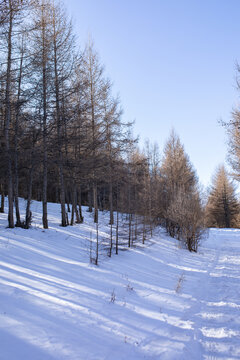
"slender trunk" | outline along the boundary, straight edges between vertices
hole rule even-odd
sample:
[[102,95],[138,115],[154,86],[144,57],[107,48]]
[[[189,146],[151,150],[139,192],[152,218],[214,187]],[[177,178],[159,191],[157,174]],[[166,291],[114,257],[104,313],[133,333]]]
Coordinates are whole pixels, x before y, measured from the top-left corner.
[[119,237],[118,239],[119,233],[118,235],[119,227],[119,213],[117,208],[117,212],[116,227],[116,254],[118,254],[118,243]]
[[131,196],[130,189],[130,183],[128,183],[128,213],[129,227],[128,242],[128,247],[132,246],[131,245],[131,223],[132,219],[131,208],[131,201],[130,194]]
[[43,135],[43,150],[44,154],[43,159],[43,191],[42,198],[43,214],[42,219],[43,223],[43,227],[46,229],[48,228],[47,209],[47,145],[46,136],[47,131],[46,126],[46,114],[44,109],[45,116],[44,114],[44,121],[43,128],[44,126]]
[[135,222],[135,240],[137,240],[138,230],[138,218],[136,214],[136,212],[134,216]]
[[74,199],[72,199],[72,205],[71,218],[70,225],[73,226],[74,222],[75,207]]
[[109,256],[110,258],[112,254],[113,242],[113,238],[112,234],[113,236],[112,231],[112,224],[110,224],[110,247],[109,252]]
[[1,200],[0,213],[4,213],[4,208],[5,196],[4,191],[3,184],[0,184],[1,198]]
[[[67,226],[66,216],[67,218],[67,216],[65,208],[65,195],[64,182],[63,173],[63,169],[62,164],[60,159],[59,169],[60,187],[60,194],[61,212],[61,218],[62,216],[61,224],[63,227]],[[61,159],[61,154],[60,157]]]
[[19,203],[18,199],[19,195],[18,189],[19,185],[18,166],[18,138],[19,120],[20,106],[21,86],[22,77],[23,57],[23,39],[22,41],[22,47],[20,63],[19,75],[18,84],[17,105],[16,111],[15,124],[14,145],[14,168],[15,178],[14,187],[15,201],[16,221],[16,226],[22,226],[20,216]]
[[109,200],[110,216],[110,225],[114,224],[114,220],[113,207],[113,191],[112,176],[110,176],[109,192]]
[[88,206],[89,208],[88,210],[91,214],[93,210],[92,196],[92,193],[90,183],[88,186]]
[[[95,120],[95,105],[94,86],[93,82],[92,65],[92,59],[90,55],[89,60],[89,66],[90,82],[90,86],[91,106],[91,116],[92,136],[92,153],[95,164],[96,158],[96,153],[95,149],[96,143],[96,139],[95,130],[96,132],[95,125],[96,127]],[[95,168],[93,168],[93,196],[94,216],[94,222],[98,224],[98,210],[97,191],[97,187],[95,175]]]
[[150,175],[148,176],[149,190],[149,195],[148,193],[149,202],[148,207],[149,205],[149,215],[150,231],[150,236],[152,237],[153,233],[152,235],[153,227],[152,210],[152,187]]
[[31,223],[32,215],[31,211],[30,210],[31,203],[32,197],[32,192],[33,174],[33,164],[30,169],[29,175],[28,190],[27,204],[26,209],[25,225],[23,226],[27,229],[29,229]]
[[97,223],[98,223],[98,209],[97,194],[97,185],[94,181],[93,188],[93,195],[94,211],[94,222]]
[[47,87],[46,64],[46,47],[45,38],[46,34],[45,21],[44,6],[42,3],[42,75],[43,97],[43,151],[43,180],[42,203],[42,211],[43,209],[42,220],[44,229],[48,229],[47,208],[47,180],[48,182],[47,175],[48,158],[47,149]]
[[82,214],[81,199],[81,187],[79,187],[78,196],[78,201],[79,213],[80,223],[84,223],[83,222],[84,219]]
[[116,256],[118,253],[118,235],[119,223],[119,219],[118,204],[118,185],[117,183],[117,188],[116,192],[117,190],[116,197],[116,210],[117,214],[116,219]]
[[131,236],[131,244],[133,247],[134,233],[134,222],[132,222]]
[[54,41],[54,65],[55,87],[55,97],[56,113],[57,127],[58,149],[58,165],[59,169],[60,187],[60,191],[61,213],[61,224],[63,227],[67,226],[65,208],[65,191],[64,182],[63,167],[62,144],[62,128],[60,111],[59,98],[59,88],[58,65],[58,59],[56,39],[56,28],[55,17],[55,13],[54,11],[53,18]]
[[68,226],[69,225],[68,212],[65,211],[66,217],[66,226]]
[[98,223],[96,223],[96,253],[95,264],[98,265],[99,247],[99,243],[98,230]]
[[128,243],[128,247],[132,246],[131,245],[131,236],[132,222],[132,214],[129,214],[129,228]]
[[144,214],[143,221],[143,229],[142,236],[143,234],[142,240],[143,245],[145,241],[145,228],[146,218]]
[[13,13],[12,2],[13,1],[9,0],[9,18],[8,41],[8,55],[7,62],[6,85],[6,90],[5,99],[6,103],[5,114],[5,146],[7,163],[8,183],[8,207],[9,205],[8,214],[8,224],[9,228],[14,228],[13,200],[13,189],[12,166],[12,162],[10,148],[9,134],[9,130],[11,118],[11,101],[10,97],[11,79],[11,75],[12,53],[12,39],[13,17]]
[[77,209],[77,196],[76,185],[74,182],[73,186],[72,197],[72,207],[71,220],[70,225],[73,225],[74,223],[74,216],[76,213],[76,222],[79,222],[79,217]]

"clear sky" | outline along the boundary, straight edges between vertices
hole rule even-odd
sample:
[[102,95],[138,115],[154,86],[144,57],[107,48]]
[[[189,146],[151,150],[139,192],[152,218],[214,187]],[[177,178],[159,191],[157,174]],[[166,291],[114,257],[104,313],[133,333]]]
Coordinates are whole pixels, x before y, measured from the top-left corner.
[[225,161],[227,153],[227,139],[224,128],[217,122],[221,119],[225,121],[230,120],[232,108],[238,104],[240,92],[236,91],[236,63],[240,58],[240,0],[64,0],[69,13],[72,17],[79,44],[83,47],[90,33],[106,69],[106,74],[114,83],[114,92],[119,93],[124,111],[124,118],[129,121],[135,120],[135,133],[140,135],[140,145],[147,137],[153,142],[157,142],[162,150],[172,128],[178,133],[202,183],[207,185],[217,165]]

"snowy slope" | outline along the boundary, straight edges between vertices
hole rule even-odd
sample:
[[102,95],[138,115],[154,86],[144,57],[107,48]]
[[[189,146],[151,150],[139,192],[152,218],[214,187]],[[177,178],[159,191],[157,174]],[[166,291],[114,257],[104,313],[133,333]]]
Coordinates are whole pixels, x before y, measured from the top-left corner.
[[[102,360],[181,359],[185,360],[202,359],[240,359],[240,230],[211,230],[208,238],[203,243],[197,255],[180,248],[178,242],[165,236],[163,230],[158,230],[145,247],[137,247],[109,258],[101,256],[99,266],[89,264],[89,240],[91,232],[94,239],[94,231],[92,219],[88,213],[84,211],[85,223],[65,228],[59,226],[59,205],[49,204],[49,230],[44,231],[40,226],[41,216],[41,203],[33,202],[33,227],[29,230],[18,229],[6,230],[7,214],[1,214],[0,221],[0,360]],[[101,214],[103,224],[99,230],[101,237],[106,239],[109,233],[108,219]]]

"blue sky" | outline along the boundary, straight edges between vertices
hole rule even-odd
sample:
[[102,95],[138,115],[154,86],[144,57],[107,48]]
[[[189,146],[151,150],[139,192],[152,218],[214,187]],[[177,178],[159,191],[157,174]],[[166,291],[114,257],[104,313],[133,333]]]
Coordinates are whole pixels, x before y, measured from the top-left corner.
[[148,138],[153,142],[157,142],[162,150],[172,128],[178,133],[192,162],[198,173],[201,182],[207,186],[217,165],[225,161],[227,153],[227,138],[224,130],[218,123],[219,119],[230,120],[232,108],[238,103],[238,94],[235,83],[236,63],[240,58],[240,0],[97,0],[64,0],[69,13],[72,17],[79,45],[83,47],[90,33],[95,41],[95,46],[106,69],[106,74],[114,83],[114,91],[120,95],[125,119],[131,121],[135,119],[135,133],[140,135],[140,144],[144,144],[144,139]]

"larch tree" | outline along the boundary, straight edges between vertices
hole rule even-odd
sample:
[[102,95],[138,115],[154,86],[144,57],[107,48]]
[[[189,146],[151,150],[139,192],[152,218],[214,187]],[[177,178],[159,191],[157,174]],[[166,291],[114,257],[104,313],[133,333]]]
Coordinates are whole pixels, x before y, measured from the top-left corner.
[[53,64],[54,72],[53,70],[54,88],[54,105],[57,133],[57,146],[59,175],[60,191],[61,213],[61,226],[67,226],[65,206],[65,194],[64,171],[64,161],[63,157],[64,153],[63,149],[64,141],[63,142],[64,134],[64,108],[65,98],[70,92],[69,87],[72,81],[70,81],[72,73],[74,57],[74,42],[71,23],[67,19],[65,15],[65,11],[60,4],[55,5],[53,1],[52,8],[52,34],[53,56]]
[[161,173],[163,181],[162,184],[164,188],[163,211],[166,228],[170,235],[184,241],[190,251],[197,251],[198,240],[199,240],[203,226],[203,212],[198,187],[198,180],[196,174],[182,145],[179,138],[174,131],[172,131],[164,149],[164,154],[161,169]]
[[209,227],[213,227],[228,228],[238,226],[237,222],[240,209],[239,203],[237,199],[236,192],[236,188],[233,183],[230,179],[223,164],[217,168],[215,175],[214,173],[212,182],[206,207],[206,222]]
[[97,170],[99,166],[100,145],[102,141],[100,129],[102,124],[103,118],[103,97],[102,99],[103,91],[104,87],[105,89],[106,83],[103,77],[103,67],[100,63],[98,55],[94,48],[93,42],[90,38],[84,54],[85,62],[85,66],[87,73],[88,83],[89,111],[87,117],[89,120],[90,139],[91,157],[91,165],[92,163],[91,174],[89,184],[90,189],[89,194],[92,188],[92,197],[90,194],[90,203],[91,201],[91,196],[93,200],[94,214],[94,222],[98,224],[98,187]]
[[110,91],[112,86],[106,85],[103,94],[103,110],[104,108],[103,127],[105,140],[105,144],[103,152],[106,155],[104,167],[108,176],[109,189],[108,200],[110,216],[110,244],[109,257],[112,253],[113,241],[113,234],[112,227],[114,222],[113,203],[113,188],[114,180],[117,181],[115,170],[115,164],[120,152],[120,142],[122,137],[120,127],[121,129],[121,109],[119,109],[119,104],[118,99],[114,99],[111,95]]
[[[15,92],[16,88],[19,87],[19,76],[18,79],[18,86],[16,86],[14,80],[16,77],[18,59],[16,56],[16,48],[17,38],[20,32],[19,23],[23,19],[19,19],[23,16],[24,8],[29,5],[27,0],[22,1],[18,0],[9,0],[0,2],[0,13],[1,47],[0,51],[1,65],[1,90],[4,89],[3,106],[2,105],[4,123],[3,130],[4,134],[2,138],[4,139],[3,144],[6,168],[7,176],[8,210],[8,224],[10,228],[14,228],[14,214],[13,210],[14,200],[14,178],[13,165],[14,163],[12,155],[14,151],[11,141],[12,134],[11,132],[14,114],[14,110],[18,107],[16,97],[19,101],[19,90]],[[16,223],[20,223],[20,217],[18,211],[17,212],[18,218]],[[21,67],[21,59],[20,61],[20,69]],[[19,112],[15,111],[15,115]]]
[[48,176],[49,126],[52,111],[51,106],[51,102],[53,98],[53,94],[52,90],[53,86],[53,59],[52,38],[51,13],[52,9],[50,0],[40,0],[35,3],[35,7],[33,15],[34,26],[35,30],[32,37],[34,51],[33,54],[33,72],[36,85],[36,100],[34,108],[35,108],[36,114],[40,119],[40,125],[42,133],[42,157],[41,161],[42,167],[42,218],[43,226],[46,230],[48,227],[47,202]]

